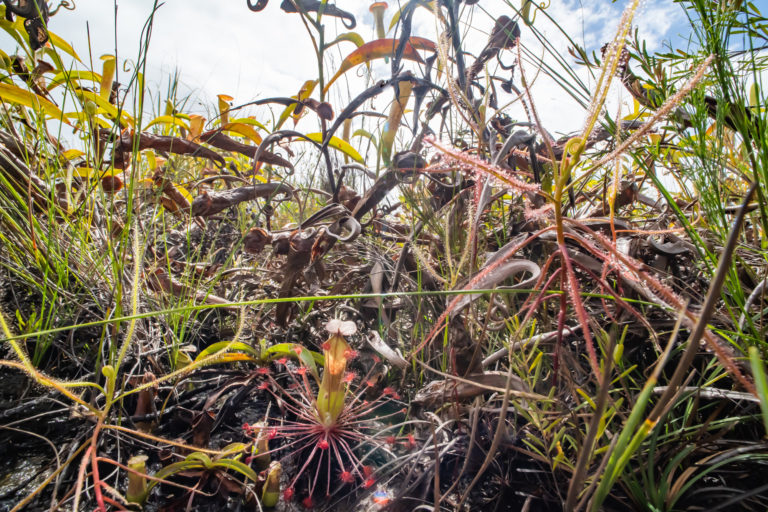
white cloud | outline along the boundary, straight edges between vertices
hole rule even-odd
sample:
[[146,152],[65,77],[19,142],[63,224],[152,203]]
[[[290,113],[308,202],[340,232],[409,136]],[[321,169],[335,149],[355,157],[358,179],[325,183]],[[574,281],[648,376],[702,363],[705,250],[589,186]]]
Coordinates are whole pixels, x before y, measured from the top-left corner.
[[[259,98],[294,95],[304,81],[317,76],[317,64],[312,44],[298,15],[282,13],[279,0],[271,0],[262,13],[249,12],[245,0],[167,0],[157,9],[147,61],[147,78],[150,88],[165,87],[174,69],[180,70],[182,95],[191,94],[197,109],[214,104],[216,94],[225,93],[235,97],[235,104]],[[51,20],[52,30],[71,43],[86,61],[89,46],[87,26],[94,60],[103,53],[115,53],[115,39],[120,60],[135,60],[139,54],[140,32],[151,13],[154,2],[150,0],[123,0],[117,2],[116,26],[113,0],[77,0],[76,11],[62,11]],[[614,3],[607,1],[553,0],[546,10],[575,41],[592,51],[611,39],[626,1]],[[549,78],[540,73],[532,90],[543,123],[551,132],[577,130],[583,121],[583,110]],[[635,21],[652,50],[683,19],[678,6],[662,0],[650,1]],[[477,5],[469,27],[463,31],[467,50],[477,55],[483,47],[496,15],[515,16],[507,0],[485,0]],[[355,96],[367,86],[362,66],[349,72],[333,87],[330,97],[339,112],[347,96]],[[373,19],[368,10],[369,1],[337,0],[338,7],[356,14],[358,25],[355,30],[367,41],[374,37]],[[566,56],[567,40],[543,13],[539,13],[534,24],[555,48]],[[415,12],[413,33],[435,40],[435,22],[428,10],[420,8]],[[349,43],[341,43],[329,52],[334,67],[354,47]],[[523,44],[537,55],[541,55],[541,47],[527,27],[523,27]],[[324,17],[330,40],[345,29],[336,18]],[[373,67],[379,78],[387,78],[390,66],[379,60]],[[529,62],[524,68],[529,81],[537,74],[534,64]],[[522,120],[525,114],[519,106],[512,106],[509,114]],[[374,102],[384,108],[393,97],[386,93]],[[386,20],[395,12],[397,1],[391,0]],[[516,55],[505,52],[504,63],[512,62]],[[582,69],[578,72],[586,81],[588,74]],[[519,85],[519,71],[515,71],[515,83]],[[1,40],[4,48],[9,46],[6,38]]]

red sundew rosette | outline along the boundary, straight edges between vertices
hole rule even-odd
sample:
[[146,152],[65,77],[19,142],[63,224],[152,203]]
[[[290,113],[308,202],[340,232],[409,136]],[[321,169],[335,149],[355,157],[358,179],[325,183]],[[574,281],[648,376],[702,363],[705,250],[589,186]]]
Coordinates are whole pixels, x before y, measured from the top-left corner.
[[348,358],[351,350],[344,337],[356,334],[356,324],[351,321],[343,321],[335,319],[326,323],[326,329],[331,336],[323,345],[325,361],[325,366],[316,401],[316,408],[320,422],[327,426],[333,425],[344,408],[346,391],[345,377]]

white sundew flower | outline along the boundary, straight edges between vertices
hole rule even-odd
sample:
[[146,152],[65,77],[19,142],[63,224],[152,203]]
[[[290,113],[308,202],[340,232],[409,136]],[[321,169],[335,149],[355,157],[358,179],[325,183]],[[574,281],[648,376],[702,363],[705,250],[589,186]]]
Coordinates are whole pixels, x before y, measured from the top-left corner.
[[337,319],[333,319],[326,323],[325,329],[332,335],[349,336],[354,335],[357,331],[357,327],[354,321],[344,321]]

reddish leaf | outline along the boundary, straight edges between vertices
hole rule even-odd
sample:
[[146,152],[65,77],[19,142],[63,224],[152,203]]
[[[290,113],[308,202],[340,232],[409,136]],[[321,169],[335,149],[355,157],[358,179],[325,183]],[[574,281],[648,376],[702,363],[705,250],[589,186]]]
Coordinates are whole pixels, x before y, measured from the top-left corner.
[[[365,44],[354,51],[344,59],[338,71],[328,83],[323,92],[327,93],[331,85],[344,73],[355,66],[379,58],[390,57],[394,55],[398,48],[399,44],[399,40],[389,38],[376,40]],[[403,58],[422,63],[423,60],[416,50],[426,50],[436,52],[436,47],[435,43],[427,39],[418,37],[410,37],[403,53]]]

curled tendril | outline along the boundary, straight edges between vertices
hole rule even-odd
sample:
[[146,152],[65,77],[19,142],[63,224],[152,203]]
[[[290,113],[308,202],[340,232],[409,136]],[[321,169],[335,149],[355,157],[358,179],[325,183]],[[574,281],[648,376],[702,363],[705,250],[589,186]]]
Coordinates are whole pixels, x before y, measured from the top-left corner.
[[567,141],[564,147],[564,151],[568,154],[572,155],[580,151],[580,147],[584,144],[584,140],[582,136],[577,136],[572,138]]
[[49,13],[50,17],[56,15],[59,9],[63,8],[71,11],[75,9],[76,7],[74,0],[61,0],[55,9],[51,10]]
[[[526,25],[530,26],[535,22],[536,13],[539,9],[544,10],[548,8],[551,4],[551,0],[545,1],[538,4],[532,0],[522,0],[520,12],[522,18]],[[531,7],[536,7],[533,11],[533,15],[531,16]]]

